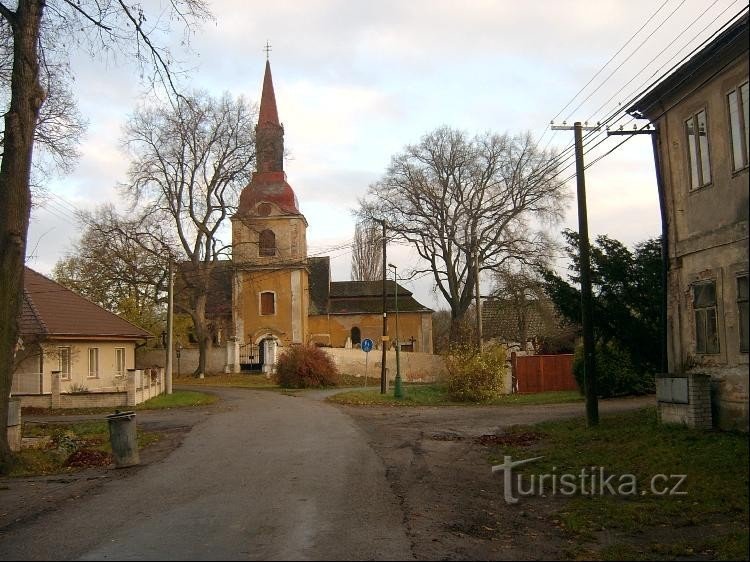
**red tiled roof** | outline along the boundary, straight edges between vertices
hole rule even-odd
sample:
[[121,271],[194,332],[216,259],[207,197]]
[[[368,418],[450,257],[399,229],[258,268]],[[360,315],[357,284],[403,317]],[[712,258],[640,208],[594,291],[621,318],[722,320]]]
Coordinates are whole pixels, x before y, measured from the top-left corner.
[[125,320],[52,280],[26,267],[24,278],[24,295],[19,323],[19,327],[21,335],[111,338],[116,339],[139,339],[153,337],[149,332]]
[[270,62],[267,60],[265,69],[261,100],[259,114],[258,126],[262,127],[266,125],[280,126],[279,120],[270,66]]

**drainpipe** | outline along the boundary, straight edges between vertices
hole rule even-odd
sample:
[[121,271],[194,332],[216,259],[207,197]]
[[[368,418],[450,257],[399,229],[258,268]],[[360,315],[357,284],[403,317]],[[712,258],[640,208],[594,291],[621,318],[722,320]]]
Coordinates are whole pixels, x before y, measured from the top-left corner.
[[669,265],[668,242],[668,231],[665,187],[662,172],[659,148],[659,127],[654,123],[655,132],[651,136],[659,201],[661,220],[661,255],[662,259],[661,278],[662,290],[660,308],[660,349],[661,355],[660,372],[665,375],[669,373],[667,332],[668,278]]

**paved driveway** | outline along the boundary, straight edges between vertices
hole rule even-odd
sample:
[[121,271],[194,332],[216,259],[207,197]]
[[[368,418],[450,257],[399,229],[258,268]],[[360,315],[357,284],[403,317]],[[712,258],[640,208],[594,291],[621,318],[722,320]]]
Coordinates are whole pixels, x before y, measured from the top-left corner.
[[0,559],[153,559],[200,560],[283,559],[412,559],[410,545],[402,525],[403,515],[385,477],[384,467],[352,420],[337,409],[321,402],[269,392],[228,389],[218,391],[224,400],[222,410],[196,426],[178,449],[163,461],[134,471],[133,476],[105,483],[92,495],[71,501],[29,523],[13,527],[0,539]]

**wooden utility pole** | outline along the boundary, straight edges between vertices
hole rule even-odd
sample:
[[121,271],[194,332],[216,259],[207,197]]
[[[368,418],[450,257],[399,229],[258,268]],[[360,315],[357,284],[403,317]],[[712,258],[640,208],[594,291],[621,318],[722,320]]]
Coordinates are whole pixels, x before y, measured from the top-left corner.
[[[579,253],[581,288],[581,312],[583,336],[584,360],[584,379],[587,421],[588,426],[597,426],[599,421],[596,376],[595,347],[593,327],[592,292],[590,268],[590,251],[588,229],[585,184],[585,169],[583,155],[582,130],[595,130],[599,127],[585,127],[579,122],[575,122],[573,127],[575,144],[579,238]],[[568,126],[554,126],[550,129],[557,130],[571,130]]]
[[382,230],[382,274],[383,278],[382,285],[382,303],[383,325],[381,344],[382,351],[381,366],[381,394],[386,394],[387,388],[386,350],[388,342],[387,302],[387,277],[386,238],[386,224],[385,220],[381,220]]
[[476,327],[478,344],[477,348],[481,354],[483,351],[483,336],[482,315],[480,289],[480,280],[479,276],[480,272],[480,267],[478,241],[476,234],[473,238],[474,250],[475,286],[476,312]]
[[173,263],[170,256],[168,270],[168,300],[167,323],[167,347],[166,356],[165,381],[165,389],[167,394],[172,394],[172,364],[173,342],[173,300],[174,296],[173,271]]

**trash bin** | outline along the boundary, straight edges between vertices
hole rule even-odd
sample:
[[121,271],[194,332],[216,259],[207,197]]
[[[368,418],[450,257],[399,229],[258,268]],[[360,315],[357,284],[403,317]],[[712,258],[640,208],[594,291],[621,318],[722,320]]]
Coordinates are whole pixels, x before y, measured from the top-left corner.
[[135,411],[121,412],[116,410],[115,413],[107,416],[111,445],[116,468],[120,468],[132,466],[139,464],[139,457],[137,441]]

